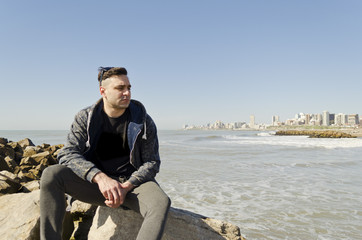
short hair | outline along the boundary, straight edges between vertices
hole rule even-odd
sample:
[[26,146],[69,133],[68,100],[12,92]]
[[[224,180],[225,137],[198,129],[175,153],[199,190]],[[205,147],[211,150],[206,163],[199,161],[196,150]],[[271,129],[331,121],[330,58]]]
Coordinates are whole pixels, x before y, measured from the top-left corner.
[[99,67],[98,80],[100,85],[102,81],[112,76],[117,75],[126,75],[127,77],[127,70],[123,67]]

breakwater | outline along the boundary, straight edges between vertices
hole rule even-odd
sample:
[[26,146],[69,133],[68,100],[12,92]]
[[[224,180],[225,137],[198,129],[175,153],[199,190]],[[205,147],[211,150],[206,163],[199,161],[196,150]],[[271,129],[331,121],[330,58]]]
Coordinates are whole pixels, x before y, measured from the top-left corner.
[[284,136],[308,136],[311,138],[355,138],[358,136],[354,136],[354,135],[342,132],[334,131],[329,131],[331,130],[326,131],[310,130],[280,130],[275,133],[275,135]]

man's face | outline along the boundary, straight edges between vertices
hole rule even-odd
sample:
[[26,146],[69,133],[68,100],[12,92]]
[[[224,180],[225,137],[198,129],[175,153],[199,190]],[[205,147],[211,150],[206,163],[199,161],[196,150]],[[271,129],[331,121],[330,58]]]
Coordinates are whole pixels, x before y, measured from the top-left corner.
[[128,77],[125,75],[114,75],[102,81],[102,85],[100,88],[101,95],[103,96],[104,103],[115,110],[118,110],[125,109],[129,106],[131,97],[131,86]]

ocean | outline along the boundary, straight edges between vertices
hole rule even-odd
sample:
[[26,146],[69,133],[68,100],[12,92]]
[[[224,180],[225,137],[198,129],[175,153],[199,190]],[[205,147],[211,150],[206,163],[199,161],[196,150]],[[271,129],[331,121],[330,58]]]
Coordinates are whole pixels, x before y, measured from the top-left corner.
[[[248,239],[360,239],[362,235],[362,138],[342,139],[319,139],[302,136],[274,136],[273,132],[247,131],[201,131],[196,130],[186,131],[164,131],[159,131],[160,153],[162,161],[160,172],[157,176],[157,180],[171,199],[173,207],[185,209],[209,217],[227,221],[240,227],[242,235]],[[64,143],[67,131],[0,131],[0,136],[13,141],[29,138],[37,145],[44,143],[53,144]]]

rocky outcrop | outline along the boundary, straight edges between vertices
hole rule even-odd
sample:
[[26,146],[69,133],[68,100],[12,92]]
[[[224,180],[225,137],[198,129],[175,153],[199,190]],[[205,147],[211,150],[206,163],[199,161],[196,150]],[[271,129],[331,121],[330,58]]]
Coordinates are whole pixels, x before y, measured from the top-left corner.
[[[63,239],[91,240],[130,239],[135,239],[139,228],[142,222],[142,217],[134,211],[121,208],[117,209],[113,209],[105,207],[98,207],[95,214],[96,207],[79,201],[75,201],[70,212],[66,214],[63,225],[64,226]],[[40,240],[40,226],[39,189],[29,193],[20,193],[4,195],[0,197],[0,239],[33,240]],[[194,213],[179,209],[171,208],[168,219],[164,235],[162,240],[223,240],[227,239],[234,240],[242,240],[239,227],[223,221],[208,218]],[[75,225],[73,225],[73,219],[77,220]]]
[[29,193],[23,193],[11,194],[5,195],[0,197],[0,239],[33,240],[37,240],[40,238],[39,233],[40,216],[39,207],[39,190]]
[[[0,239],[29,240],[39,240],[40,238],[40,190],[38,189],[28,193],[24,193],[8,194],[0,197]],[[63,239],[70,239],[73,232],[73,220],[70,212],[67,212],[63,223]],[[74,208],[72,213],[77,214],[83,210]]]
[[[12,142],[0,137],[0,239],[39,240],[40,215],[39,200],[39,180],[44,169],[48,166],[57,163],[56,157],[59,150],[64,145],[55,145],[43,144],[35,147],[29,138],[18,142]],[[134,211],[121,208],[115,209],[94,206],[78,201],[74,201],[68,210],[64,220],[63,239],[75,239],[79,240],[94,239],[134,239],[142,222],[142,217]],[[224,239],[241,240],[240,228],[227,222],[209,218],[180,209],[171,208],[168,219],[163,240],[169,240]]]
[[59,149],[63,147],[61,144],[52,146],[48,144],[44,144],[37,146],[34,145],[31,140],[27,138],[17,142],[8,141],[6,138],[0,138],[0,195],[21,192],[28,192],[39,188],[39,180],[44,169],[48,166],[57,163],[56,157]]
[[[239,227],[223,221],[208,218],[194,213],[179,209],[171,208],[169,214],[164,234],[162,240],[223,240],[227,239],[234,240],[242,240]],[[93,223],[88,236],[88,240],[109,239],[136,239],[138,231],[142,223],[142,219],[141,215],[131,210],[126,210],[121,208],[117,209],[112,209],[105,207],[99,207],[93,220]]]
[[334,131],[327,131],[317,130],[313,131],[309,130],[280,130],[275,133],[275,135],[284,136],[292,136],[303,135],[308,136],[311,138],[355,138],[357,137],[350,134],[342,132]]

